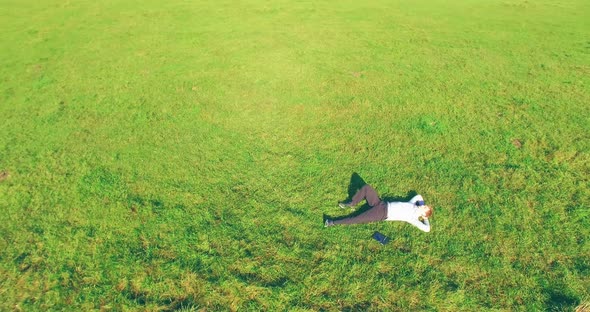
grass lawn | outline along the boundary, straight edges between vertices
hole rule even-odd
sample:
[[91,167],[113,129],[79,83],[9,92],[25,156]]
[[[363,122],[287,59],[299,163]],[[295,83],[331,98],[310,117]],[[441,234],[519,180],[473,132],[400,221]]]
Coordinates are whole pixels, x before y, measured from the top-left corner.
[[[0,0],[0,311],[90,310],[113,311],[205,311],[246,310],[287,311],[570,311],[590,301],[590,2],[582,0],[412,0],[321,1],[249,0],[240,1],[156,0]],[[348,214],[336,205],[347,197],[352,174],[357,174],[388,198],[405,198],[418,191],[435,210],[430,234],[396,221],[324,229],[322,215],[339,216]],[[370,238],[378,230],[393,239],[385,247]]]

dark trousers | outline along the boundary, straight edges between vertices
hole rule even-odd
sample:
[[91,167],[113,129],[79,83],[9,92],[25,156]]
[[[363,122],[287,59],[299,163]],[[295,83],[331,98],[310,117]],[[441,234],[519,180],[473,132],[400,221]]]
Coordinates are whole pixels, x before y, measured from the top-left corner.
[[334,224],[353,224],[375,222],[385,220],[387,217],[387,203],[381,200],[375,190],[369,185],[367,184],[357,191],[349,205],[354,206],[366,198],[367,204],[372,207],[368,210],[356,216],[338,220],[334,220]]

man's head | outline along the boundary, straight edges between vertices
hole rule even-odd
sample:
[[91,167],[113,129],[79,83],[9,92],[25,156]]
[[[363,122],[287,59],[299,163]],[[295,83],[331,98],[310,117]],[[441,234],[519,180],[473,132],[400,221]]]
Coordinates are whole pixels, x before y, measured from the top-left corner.
[[433,211],[433,210],[430,206],[426,205],[424,205],[419,207],[421,213],[423,217],[428,218],[432,215]]

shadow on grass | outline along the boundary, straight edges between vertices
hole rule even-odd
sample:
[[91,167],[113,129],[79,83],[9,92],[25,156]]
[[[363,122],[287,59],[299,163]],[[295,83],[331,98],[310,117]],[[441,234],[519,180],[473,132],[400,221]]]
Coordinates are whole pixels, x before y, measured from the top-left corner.
[[548,300],[546,300],[546,303],[548,310],[563,310],[574,309],[581,301],[575,295],[571,294],[567,286],[563,285],[554,286],[550,287],[544,290],[548,296]]
[[348,196],[345,200],[345,202],[348,202],[352,200],[352,198],[357,191],[363,186],[367,184],[358,173],[354,172],[351,176],[350,182],[348,186]]

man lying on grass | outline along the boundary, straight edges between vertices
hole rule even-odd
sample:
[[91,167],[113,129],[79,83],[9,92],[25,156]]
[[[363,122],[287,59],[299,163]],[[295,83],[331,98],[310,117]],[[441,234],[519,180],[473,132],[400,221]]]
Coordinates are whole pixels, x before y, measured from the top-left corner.
[[345,202],[339,203],[341,208],[353,207],[365,199],[371,208],[368,210],[356,216],[351,216],[341,219],[335,219],[325,218],[325,227],[337,225],[345,225],[374,222],[386,220],[387,221],[405,221],[417,227],[424,232],[429,232],[431,227],[428,219],[433,213],[432,208],[424,204],[424,201],[421,195],[416,195],[408,202],[386,202],[380,199],[377,193],[370,185],[366,184],[357,191],[350,202]]

